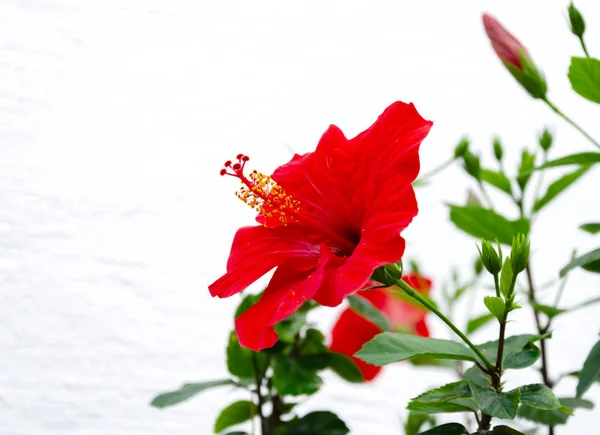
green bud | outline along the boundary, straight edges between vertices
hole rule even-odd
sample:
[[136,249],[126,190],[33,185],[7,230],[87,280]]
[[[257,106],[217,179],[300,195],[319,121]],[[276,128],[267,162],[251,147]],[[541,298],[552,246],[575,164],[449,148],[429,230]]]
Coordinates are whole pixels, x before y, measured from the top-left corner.
[[479,251],[481,260],[484,266],[489,273],[493,275],[497,275],[501,271],[502,267],[502,253],[500,247],[498,243],[499,255],[487,240],[482,239],[481,249]]
[[516,275],[521,272],[526,268],[529,258],[530,250],[530,244],[526,236],[522,234],[517,234],[519,235],[513,236],[512,246],[510,260],[511,258],[511,265],[513,273]]
[[585,31],[585,23],[583,18],[581,14],[572,2],[568,8],[568,13],[571,30],[573,34],[580,38],[582,37]]
[[521,64],[520,68],[508,62],[504,62],[504,64],[513,76],[533,98],[542,99],[546,97],[547,89],[547,84],[543,74],[537,67],[530,58],[520,51],[519,56]]
[[550,133],[548,129],[544,129],[543,133],[542,134],[539,138],[539,143],[541,147],[544,151],[548,151],[551,147],[553,142],[553,138],[551,133]]
[[517,181],[522,192],[524,190],[530,178],[531,178],[532,172],[535,167],[535,154],[531,154],[526,148],[522,152],[522,156],[520,165],[519,170],[519,174],[517,177]]
[[402,275],[403,268],[402,261],[399,261],[396,263],[378,267],[373,273],[370,280],[381,283],[387,286],[391,286],[396,284],[401,279]]
[[503,148],[499,138],[495,137],[497,138],[494,138],[493,143],[494,154],[496,158],[499,162],[502,160],[503,154]]
[[467,173],[474,177],[475,179],[480,180],[480,172],[481,170],[479,157],[473,154],[467,150],[463,156],[464,162],[464,167]]
[[482,272],[483,268],[483,264],[481,258],[479,257],[477,257],[474,264],[474,271],[477,276],[479,276]]
[[470,144],[468,139],[467,138],[463,138],[457,145],[455,148],[454,153],[454,157],[457,158],[463,157],[465,153],[468,149]]

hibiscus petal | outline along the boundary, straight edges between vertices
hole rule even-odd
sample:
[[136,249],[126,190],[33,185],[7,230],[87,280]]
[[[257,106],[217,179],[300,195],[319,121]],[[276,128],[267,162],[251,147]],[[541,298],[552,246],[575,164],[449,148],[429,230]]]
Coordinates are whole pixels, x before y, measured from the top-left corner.
[[208,287],[212,296],[227,297],[243,290],[258,279],[274,268],[280,265],[293,264],[296,270],[304,269],[305,270],[315,266],[318,260],[319,244],[310,238],[307,233],[291,226],[269,229],[262,226],[240,228],[235,235],[227,265],[227,273]]
[[283,267],[277,269],[272,279],[260,300],[236,319],[236,329],[240,343],[244,346],[257,351],[273,346],[277,341],[277,335],[274,329],[274,325],[293,314],[307,300],[312,299],[323,279],[326,270],[337,262],[338,257],[333,254],[326,245],[322,243],[318,262],[315,269],[300,271]]
[[332,338],[330,350],[351,357],[357,365],[366,381],[371,380],[380,372],[381,368],[364,362],[354,356],[365,344],[383,331],[375,325],[350,309],[346,309],[342,313],[334,325],[332,332]]

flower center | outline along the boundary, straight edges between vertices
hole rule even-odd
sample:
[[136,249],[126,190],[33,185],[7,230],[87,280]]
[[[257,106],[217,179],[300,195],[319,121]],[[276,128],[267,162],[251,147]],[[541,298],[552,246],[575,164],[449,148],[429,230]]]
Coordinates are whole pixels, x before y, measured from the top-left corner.
[[221,176],[228,175],[240,179],[242,185],[235,195],[241,200],[264,217],[268,219],[276,219],[286,226],[291,222],[297,222],[297,217],[300,210],[300,202],[294,199],[280,186],[270,177],[255,170],[247,176],[243,173],[249,157],[239,153],[236,157],[237,163],[230,161],[225,162],[224,167],[220,172]]

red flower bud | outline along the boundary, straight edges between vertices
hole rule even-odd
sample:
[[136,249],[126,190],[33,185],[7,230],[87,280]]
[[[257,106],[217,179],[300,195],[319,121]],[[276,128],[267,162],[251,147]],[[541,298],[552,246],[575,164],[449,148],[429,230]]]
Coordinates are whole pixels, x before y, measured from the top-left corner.
[[495,18],[485,12],[482,17],[485,30],[491,42],[493,48],[497,55],[503,62],[507,62],[520,70],[523,70],[523,66],[520,57],[520,53],[529,60],[531,59],[525,47]]

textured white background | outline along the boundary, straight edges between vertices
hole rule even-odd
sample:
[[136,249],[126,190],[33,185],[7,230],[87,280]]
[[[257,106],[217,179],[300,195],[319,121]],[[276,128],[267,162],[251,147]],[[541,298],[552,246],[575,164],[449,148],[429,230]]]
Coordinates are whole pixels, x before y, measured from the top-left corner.
[[[147,406],[154,394],[188,381],[224,377],[223,349],[236,300],[211,300],[205,287],[222,273],[234,229],[252,221],[251,213],[233,197],[231,180],[217,177],[222,162],[240,152],[250,154],[258,168],[267,172],[290,157],[290,150],[310,151],[329,123],[337,123],[351,136],[365,128],[394,99],[410,100],[435,125],[421,152],[425,171],[445,160],[461,134],[468,132],[489,163],[491,135],[502,134],[510,162],[515,161],[522,145],[532,145],[542,126],[549,125],[559,138],[554,156],[591,148],[580,135],[519,89],[492,53],[479,21],[482,10],[494,12],[524,41],[549,78],[551,97],[598,138],[598,107],[571,94],[566,78],[569,56],[581,54],[576,40],[568,33],[564,11],[567,1],[530,1],[250,2],[92,0],[0,0],[0,435],[95,435],[210,434],[215,413],[237,395],[225,389],[161,412]],[[397,365],[369,386],[348,386],[328,376],[325,388],[304,409],[335,409],[351,425],[353,435],[399,435],[405,401],[427,387],[453,378],[425,370],[418,375],[407,365]],[[407,232],[408,256],[419,259],[423,270],[440,283],[454,263],[468,268],[475,253],[474,240],[455,232],[447,221],[446,201],[463,202],[469,180],[455,167],[438,178],[432,187],[418,191],[421,213]],[[600,178],[597,169],[541,216],[534,234],[533,263],[539,284],[555,277],[574,246],[583,251],[599,244],[576,229],[578,224],[600,218],[597,188]],[[598,307],[561,318],[550,346],[553,375],[576,369],[598,336]],[[569,283],[566,298],[569,304],[599,295],[599,278],[577,270]],[[600,56],[600,5],[596,0],[578,1],[590,27],[588,42],[592,55]],[[559,435],[587,433],[600,422],[599,411],[581,411]],[[509,326],[509,333],[533,331],[526,310]],[[573,395],[575,382],[567,379],[559,384],[559,394]],[[317,320],[328,326],[335,311],[322,309]],[[526,373],[512,372],[507,376],[511,386],[522,380]],[[450,336],[435,320],[432,327],[439,337]],[[477,340],[493,337],[493,330],[483,330]],[[598,388],[589,397],[600,402]],[[549,290],[540,296],[551,301]]]

